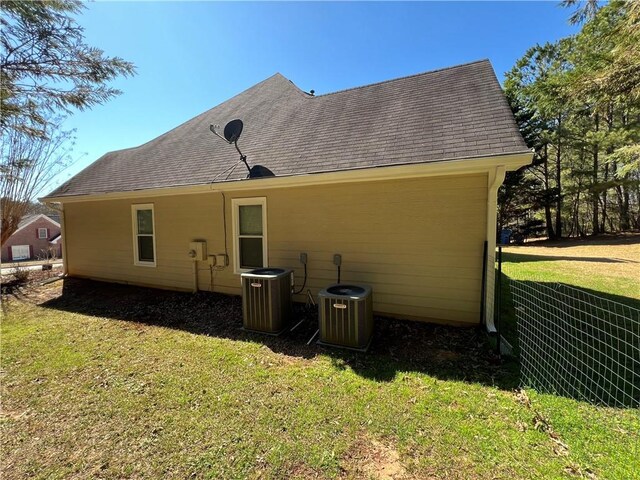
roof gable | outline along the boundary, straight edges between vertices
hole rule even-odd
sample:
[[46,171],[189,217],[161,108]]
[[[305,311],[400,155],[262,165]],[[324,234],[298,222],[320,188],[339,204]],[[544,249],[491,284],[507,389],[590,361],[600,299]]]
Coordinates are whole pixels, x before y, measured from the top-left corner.
[[22,218],[18,225],[18,227],[12,235],[14,235],[21,230],[41,219],[43,219],[47,221],[58,228],[60,228],[60,224],[48,216],[44,214],[36,214],[34,215],[30,215]]
[[313,97],[302,91],[280,74],[274,75],[234,97],[141,146],[108,153],[51,193],[49,197],[139,190],[240,180],[246,178],[246,170],[239,162],[235,149],[216,138],[209,130],[209,124],[224,125],[236,117],[244,121],[244,129],[239,144],[250,165],[261,164],[281,176],[450,160],[525,152],[526,147],[490,63],[485,60]]

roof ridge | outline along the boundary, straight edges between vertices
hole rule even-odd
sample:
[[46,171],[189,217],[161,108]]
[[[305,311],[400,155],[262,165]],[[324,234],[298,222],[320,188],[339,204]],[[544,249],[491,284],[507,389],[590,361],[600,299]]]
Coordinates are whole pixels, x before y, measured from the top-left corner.
[[381,81],[359,86],[339,90],[314,96],[318,98],[336,94],[359,89],[366,88],[378,85],[411,78],[443,71],[450,70],[475,64],[485,62],[491,63],[488,58],[481,59],[452,66],[439,68],[405,76]]
[[313,97],[313,95],[299,87],[295,82],[279,72],[276,72],[276,73],[267,79],[266,80],[277,76],[288,82],[293,86],[297,93],[301,94],[304,97]]

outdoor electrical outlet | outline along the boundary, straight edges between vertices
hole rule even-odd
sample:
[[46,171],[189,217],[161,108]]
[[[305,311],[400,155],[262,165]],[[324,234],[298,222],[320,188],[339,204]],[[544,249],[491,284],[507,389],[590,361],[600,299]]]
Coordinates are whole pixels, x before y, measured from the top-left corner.
[[300,253],[300,255],[299,259],[301,264],[306,265],[307,263],[307,253]]
[[334,254],[333,261],[334,265],[339,266],[341,266],[341,262],[342,258],[341,254]]

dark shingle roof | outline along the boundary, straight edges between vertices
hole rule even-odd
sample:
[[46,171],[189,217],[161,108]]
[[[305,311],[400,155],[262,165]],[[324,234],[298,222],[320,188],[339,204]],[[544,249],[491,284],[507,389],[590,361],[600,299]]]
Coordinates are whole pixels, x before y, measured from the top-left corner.
[[276,74],[234,97],[141,146],[108,153],[51,193],[51,197],[201,184],[246,178],[246,168],[240,164],[228,179],[226,170],[239,159],[235,149],[214,136],[209,130],[209,124],[223,125],[237,117],[244,121],[244,130],[238,142],[250,165],[261,164],[279,176],[438,161],[522,152],[527,150],[490,63],[484,60],[477,62],[313,97],[303,92],[280,74]]

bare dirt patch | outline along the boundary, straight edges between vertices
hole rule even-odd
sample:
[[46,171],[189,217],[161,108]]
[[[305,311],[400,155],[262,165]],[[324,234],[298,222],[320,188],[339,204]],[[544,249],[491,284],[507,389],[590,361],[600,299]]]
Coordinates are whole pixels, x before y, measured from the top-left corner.
[[368,478],[378,480],[395,480],[408,478],[406,469],[400,460],[400,455],[397,450],[390,445],[377,440],[369,438],[365,436],[354,443],[354,444],[345,457],[341,466],[343,471],[341,477],[344,478]]
[[63,282],[59,281],[43,285],[43,282],[51,281],[58,277],[54,275],[49,271],[31,271],[26,279],[20,279],[11,274],[0,276],[0,310],[3,315],[7,314],[10,307],[11,301],[20,301],[35,304],[40,304],[57,297],[61,295]]
[[0,409],[0,421],[5,420],[9,420],[16,421],[25,418],[29,413],[29,409],[20,410],[16,410]]

